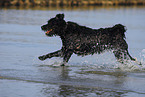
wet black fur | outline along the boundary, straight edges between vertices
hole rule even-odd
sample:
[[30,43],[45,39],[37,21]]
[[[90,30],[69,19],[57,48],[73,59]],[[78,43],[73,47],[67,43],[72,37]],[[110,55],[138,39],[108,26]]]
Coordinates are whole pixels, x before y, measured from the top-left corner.
[[128,51],[128,45],[125,40],[125,33],[126,31],[125,26],[121,25],[123,24],[118,24],[112,27],[96,29],[93,29],[88,27],[82,26],[76,23],[68,21],[67,23],[64,19],[64,14],[57,14],[55,17],[50,19],[47,24],[42,26],[42,30],[47,31],[46,35],[49,36],[53,36],[55,35],[60,36],[63,45],[61,49],[55,52],[44,55],[39,57],[40,60],[44,60],[48,58],[57,57],[63,57],[63,64],[61,65],[65,65],[66,62],[68,62],[72,54],[74,53],[78,55],[84,56],[87,55],[92,54],[92,55],[96,53],[99,54],[107,50],[112,50],[114,54],[118,61],[123,63],[124,61],[124,59],[130,59],[134,61],[135,61],[135,59],[131,57]]

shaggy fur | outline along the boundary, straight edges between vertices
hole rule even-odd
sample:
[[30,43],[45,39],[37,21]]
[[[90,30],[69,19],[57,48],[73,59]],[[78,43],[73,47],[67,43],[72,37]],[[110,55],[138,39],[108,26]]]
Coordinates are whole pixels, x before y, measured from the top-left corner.
[[96,53],[99,54],[107,50],[112,50],[115,56],[119,62],[123,63],[124,61],[124,59],[130,59],[134,61],[135,61],[135,59],[131,57],[128,51],[128,45],[125,40],[125,33],[126,31],[125,26],[121,25],[123,24],[118,24],[112,27],[107,28],[93,29],[88,27],[82,26],[76,23],[68,21],[67,23],[64,19],[64,14],[57,14],[55,17],[50,19],[46,25],[44,25],[41,27],[43,31],[46,31],[45,34],[50,37],[55,35],[60,36],[63,45],[61,49],[55,52],[44,55],[39,57],[40,60],[44,60],[48,58],[57,57],[63,57],[63,65],[68,62],[72,54],[74,53],[78,55],[83,56],[87,55],[92,54],[92,55]]

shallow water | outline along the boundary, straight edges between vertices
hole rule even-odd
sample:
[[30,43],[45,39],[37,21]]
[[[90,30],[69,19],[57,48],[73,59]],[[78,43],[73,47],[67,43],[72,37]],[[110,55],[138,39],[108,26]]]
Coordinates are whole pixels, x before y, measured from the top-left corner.
[[[59,97],[72,97],[76,96],[80,97],[83,96],[95,97],[116,96],[139,97],[145,97],[145,38],[145,8],[129,7],[121,7],[119,8],[105,8],[83,9],[71,9],[67,10],[59,9],[61,10],[39,9],[0,9],[0,74],[0,93],[1,97]],[[127,28],[126,39],[129,46],[129,51],[132,56],[137,58],[138,61],[142,63],[142,66],[130,61],[130,62],[124,65],[117,63],[115,57],[111,52],[107,52],[103,54],[99,55],[88,56],[82,57],[73,55],[70,60],[66,67],[60,67],[62,59],[58,58],[54,58],[43,61],[39,61],[37,57],[44,54],[55,51],[61,48],[61,41],[59,37],[54,37],[50,38],[45,36],[43,31],[41,31],[40,26],[46,23],[46,21],[52,17],[54,17],[58,13],[65,13],[65,21],[73,21],[79,23],[77,24],[85,25],[92,28],[109,27],[119,23],[126,25]]]

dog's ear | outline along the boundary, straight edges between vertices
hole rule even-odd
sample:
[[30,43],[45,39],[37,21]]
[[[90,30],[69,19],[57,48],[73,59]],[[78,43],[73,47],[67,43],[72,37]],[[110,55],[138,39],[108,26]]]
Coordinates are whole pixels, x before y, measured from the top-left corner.
[[64,18],[64,14],[57,14],[55,18],[61,20],[65,19]]

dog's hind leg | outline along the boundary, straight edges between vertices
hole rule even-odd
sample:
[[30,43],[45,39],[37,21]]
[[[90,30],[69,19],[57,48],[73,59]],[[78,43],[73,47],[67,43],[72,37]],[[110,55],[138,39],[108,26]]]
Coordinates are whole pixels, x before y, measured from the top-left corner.
[[118,62],[123,63],[124,61],[124,59],[122,51],[120,49],[118,50],[113,51],[114,54]]
[[41,56],[38,57],[39,59],[43,61],[44,60],[48,58],[57,57],[62,57],[62,50],[58,50],[58,51],[51,53]]
[[136,64],[141,65],[142,65],[142,63],[138,61],[136,60],[138,59],[133,58],[129,53],[127,49],[126,52],[125,56],[128,56],[129,57],[128,61],[129,59],[135,62]]
[[118,61],[118,62],[123,63],[124,63],[125,59],[126,61],[130,59],[130,60],[135,61],[137,60],[132,57],[131,56],[128,51],[129,50],[125,50],[119,49],[120,50],[116,50],[113,52]]
[[128,51],[127,49],[127,52],[126,52],[129,57],[132,61],[136,61],[137,60],[132,57],[131,56]]
[[142,65],[142,63],[138,61],[136,61],[138,60],[132,57],[131,56],[127,50],[127,54],[131,60],[138,64],[138,65]]

